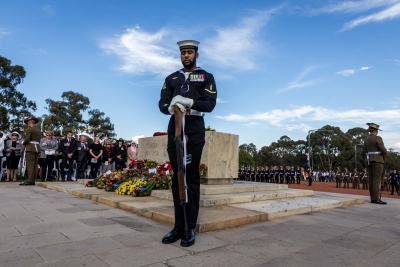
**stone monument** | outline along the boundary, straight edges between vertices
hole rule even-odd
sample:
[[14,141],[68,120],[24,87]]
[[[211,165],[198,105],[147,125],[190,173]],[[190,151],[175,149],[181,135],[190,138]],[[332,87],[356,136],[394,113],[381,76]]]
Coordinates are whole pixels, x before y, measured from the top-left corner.
[[[201,183],[206,184],[232,184],[234,178],[237,178],[238,172],[238,148],[239,142],[238,135],[224,133],[212,131],[206,131],[205,139],[205,143],[202,154],[201,163],[205,164],[208,168],[208,170],[205,176],[201,178]],[[158,162],[167,161],[169,160],[167,150],[167,135],[162,136],[139,138],[138,159],[150,159]]]

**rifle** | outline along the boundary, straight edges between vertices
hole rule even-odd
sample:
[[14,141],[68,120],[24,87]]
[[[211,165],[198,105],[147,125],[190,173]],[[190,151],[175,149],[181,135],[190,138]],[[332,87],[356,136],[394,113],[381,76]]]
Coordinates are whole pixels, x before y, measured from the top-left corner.
[[186,197],[187,193],[187,189],[185,176],[185,172],[184,157],[184,150],[181,133],[182,131],[182,120],[183,114],[180,109],[176,106],[174,106],[175,126],[175,136],[174,140],[176,148],[177,160],[177,173],[179,193],[180,203],[183,209],[184,216],[185,234],[186,238],[188,238],[188,229],[186,211],[186,207],[187,199]]

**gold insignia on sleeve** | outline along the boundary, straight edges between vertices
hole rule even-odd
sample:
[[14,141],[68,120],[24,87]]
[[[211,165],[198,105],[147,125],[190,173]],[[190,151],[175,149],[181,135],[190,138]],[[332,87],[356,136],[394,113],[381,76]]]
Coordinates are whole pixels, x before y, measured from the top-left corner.
[[162,88],[162,89],[166,89],[166,84],[165,82]]
[[173,77],[172,79],[175,80],[173,79],[177,79],[177,77]]
[[217,92],[213,91],[209,90],[210,89],[206,89],[204,90],[210,93],[215,94]]
[[168,106],[168,104],[164,104],[164,106]]
[[210,86],[210,90],[212,91],[212,83]]

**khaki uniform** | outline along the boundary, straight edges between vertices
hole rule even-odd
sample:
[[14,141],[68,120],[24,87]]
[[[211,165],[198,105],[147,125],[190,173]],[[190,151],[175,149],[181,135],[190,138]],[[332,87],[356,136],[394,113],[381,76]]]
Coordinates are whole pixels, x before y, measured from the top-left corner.
[[359,173],[356,171],[354,171],[353,174],[353,189],[360,189],[360,180]]
[[336,184],[336,188],[341,188],[342,172],[339,170],[338,169],[335,175]]
[[385,173],[384,175],[383,184],[383,190],[389,192],[390,190],[390,175],[389,173]]
[[[41,132],[38,128],[34,127],[29,127],[26,132],[24,141],[23,146],[24,144],[26,155],[26,163],[28,174],[28,182],[35,182],[35,179],[38,174],[38,159],[41,152],[41,151],[39,143],[42,136]],[[31,143],[34,142],[38,144]]]
[[368,188],[369,182],[368,173],[366,172],[364,172],[362,176],[362,180],[363,190],[368,190],[369,186]]
[[350,176],[350,172],[349,171],[345,171],[344,174],[343,180],[344,184],[344,188],[346,188],[346,184],[348,189],[349,189]]
[[375,201],[379,200],[379,188],[383,171],[384,164],[387,153],[387,151],[384,145],[383,141],[381,137],[371,134],[364,140],[364,150],[366,153],[371,152],[380,152],[381,154],[369,154],[369,160],[367,160],[367,168],[369,176],[369,189],[370,193],[371,201]]

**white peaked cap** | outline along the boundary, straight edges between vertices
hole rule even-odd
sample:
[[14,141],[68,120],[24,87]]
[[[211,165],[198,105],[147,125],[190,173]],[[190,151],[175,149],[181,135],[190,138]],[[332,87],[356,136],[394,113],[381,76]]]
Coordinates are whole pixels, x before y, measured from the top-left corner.
[[183,40],[178,42],[177,43],[181,51],[183,49],[191,48],[194,49],[199,47],[197,46],[201,43],[195,40]]

